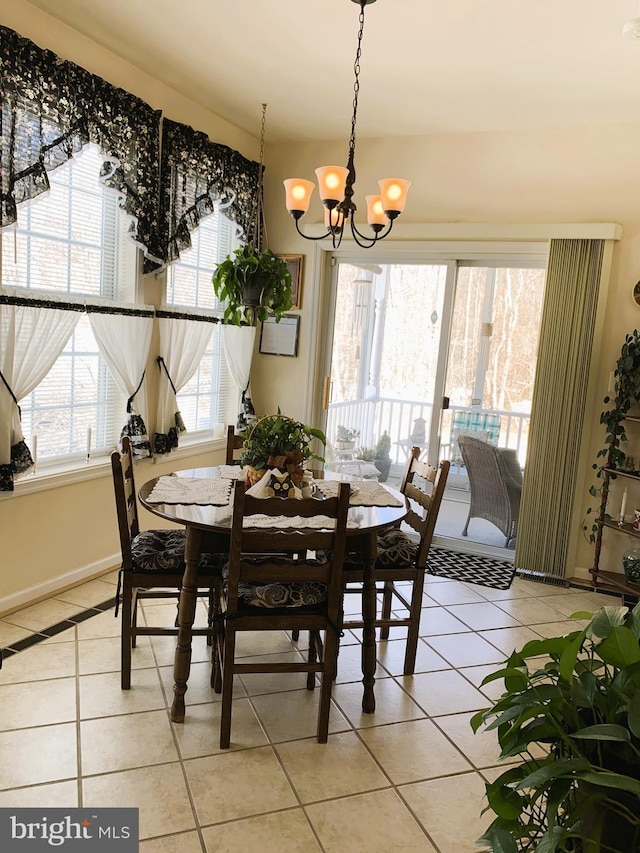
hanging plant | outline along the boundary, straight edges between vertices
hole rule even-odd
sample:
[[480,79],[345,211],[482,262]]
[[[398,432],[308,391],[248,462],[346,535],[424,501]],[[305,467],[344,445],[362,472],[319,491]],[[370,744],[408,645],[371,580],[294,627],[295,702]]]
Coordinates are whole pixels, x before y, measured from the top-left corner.
[[266,104],[263,104],[260,147],[259,179],[251,218],[252,226],[248,243],[227,256],[217,267],[212,277],[212,282],[215,296],[225,304],[224,321],[239,326],[243,324],[255,325],[257,320],[263,321],[272,315],[278,323],[282,316],[294,306],[291,295],[292,280],[285,260],[276,257],[266,246],[266,228],[263,205],[263,163]]
[[244,322],[254,326],[257,319],[263,321],[269,316],[274,316],[277,322],[292,307],[291,290],[291,277],[284,260],[276,257],[270,250],[258,252],[249,244],[236,250],[218,265],[212,277],[213,288],[218,299],[225,303],[224,320],[239,326]]
[[[603,479],[603,468],[621,470],[632,473],[639,473],[632,458],[627,456],[620,446],[627,438],[624,422],[631,407],[640,402],[640,334],[636,330],[626,336],[614,373],[615,381],[615,395],[612,399],[608,394],[604,399],[604,404],[611,404],[600,416],[600,423],[605,425],[605,446],[598,452],[597,457],[606,459],[604,464],[594,463],[592,467],[597,472],[595,477],[603,482],[591,486],[589,490],[590,495],[595,498],[600,497],[600,503],[596,510],[598,519],[611,520],[611,516],[606,513],[608,494],[607,481]],[[599,527],[595,520],[591,526],[587,523],[582,527],[589,541],[594,543]],[[594,513],[594,508],[587,508],[587,515]],[[616,479],[614,473],[610,479]]]

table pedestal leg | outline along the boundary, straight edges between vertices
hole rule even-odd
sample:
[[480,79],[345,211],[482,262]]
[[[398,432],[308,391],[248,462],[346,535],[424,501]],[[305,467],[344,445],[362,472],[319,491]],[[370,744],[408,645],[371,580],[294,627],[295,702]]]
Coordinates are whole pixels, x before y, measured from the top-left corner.
[[195,615],[197,600],[197,568],[201,552],[201,531],[196,528],[188,527],[186,534],[185,561],[185,568],[178,609],[178,633],[174,664],[174,697],[170,714],[172,722],[183,722],[185,715],[185,703],[184,698],[187,688],[191,659],[192,631]]
[[363,576],[362,605],[363,624],[362,647],[362,666],[364,690],[362,704],[363,713],[373,713],[375,709],[375,700],[374,689],[376,665],[376,639],[375,630],[376,608],[376,593],[374,575],[374,571],[377,553],[377,538],[375,532],[366,537],[364,552],[365,566]]

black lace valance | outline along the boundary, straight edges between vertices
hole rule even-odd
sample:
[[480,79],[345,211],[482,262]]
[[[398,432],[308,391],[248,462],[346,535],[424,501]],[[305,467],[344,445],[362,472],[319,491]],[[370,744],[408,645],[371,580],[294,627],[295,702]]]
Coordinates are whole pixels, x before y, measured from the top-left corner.
[[[164,119],[144,101],[0,25],[1,134],[0,139],[0,228],[16,222],[18,205],[49,189],[48,173],[61,165],[90,142],[97,145],[106,158],[100,176],[105,185],[122,193],[121,206],[133,219],[130,235],[145,251],[144,272],[152,272],[179,258],[181,251],[191,246],[190,234],[203,217],[213,212],[216,203],[224,207],[225,216],[236,223],[240,233],[250,239],[254,230],[260,166],[227,146],[210,141],[205,134],[185,125]],[[162,163],[160,159],[160,134],[162,138]]]
[[106,185],[122,193],[121,205],[133,219],[131,235],[143,248],[150,259],[156,258],[160,249],[158,222],[160,113],[138,98],[26,39],[6,27],[0,27],[0,44],[1,114],[0,227],[16,222],[18,204],[33,198],[49,188],[48,172],[61,165],[88,143],[96,143],[107,159],[100,176]]
[[202,218],[213,212],[216,202],[225,206],[224,215],[236,223],[241,233],[248,235],[252,228],[258,189],[259,164],[244,157],[238,152],[224,145],[211,142],[205,134],[183,124],[163,119],[161,178],[161,230],[166,240],[164,256],[169,263],[178,259],[181,251],[191,246],[190,234],[197,226]]

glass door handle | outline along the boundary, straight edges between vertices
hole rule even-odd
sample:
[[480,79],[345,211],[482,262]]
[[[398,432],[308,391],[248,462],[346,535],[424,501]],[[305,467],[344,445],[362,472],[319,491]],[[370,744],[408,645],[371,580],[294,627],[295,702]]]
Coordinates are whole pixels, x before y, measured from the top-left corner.
[[331,391],[331,381],[329,376],[323,376],[322,397],[322,408],[326,410],[329,406]]

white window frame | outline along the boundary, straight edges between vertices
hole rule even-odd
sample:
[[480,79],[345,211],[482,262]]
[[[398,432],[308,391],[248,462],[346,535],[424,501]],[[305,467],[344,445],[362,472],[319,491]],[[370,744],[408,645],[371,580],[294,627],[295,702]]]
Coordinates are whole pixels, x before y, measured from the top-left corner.
[[[85,442],[83,433],[79,448],[73,452],[43,458],[39,451],[37,469],[15,480],[16,491],[22,493],[37,490],[52,477],[67,476],[70,472],[74,480],[79,472],[85,472],[92,476],[97,466],[108,465],[115,444],[112,440],[126,420],[126,396],[119,391],[99,351],[96,343],[90,354],[97,353],[98,399],[91,405],[101,417],[91,424],[91,457],[87,458],[89,434]],[[69,301],[80,301],[85,298],[89,301],[123,301],[120,297],[126,296],[128,302],[137,301],[141,292],[140,273],[140,251],[132,244],[128,245],[127,224],[123,219],[121,226],[115,233],[115,240],[101,246],[100,293],[56,288],[46,289],[5,282],[2,277],[2,247],[6,240],[0,240],[0,285],[14,292],[43,297],[69,297]],[[21,227],[20,220],[26,216],[30,221],[32,210],[41,197],[37,196],[18,210],[19,221],[11,228],[3,229],[2,234],[10,244],[14,239],[30,241],[33,237],[56,241],[56,237],[46,233],[40,234],[34,229]],[[26,442],[31,446],[33,429],[30,425],[34,416],[47,410],[37,405],[38,387],[20,402]],[[102,189],[102,228],[108,220],[113,225],[118,212],[118,195],[113,191]],[[134,266],[130,288],[124,293],[118,293],[116,282],[121,278],[117,260],[122,251],[130,255],[126,263]],[[67,174],[72,161],[49,173],[50,184],[55,188]],[[66,360],[71,358],[76,342],[75,330],[59,359]],[[74,245],[85,245],[83,241],[74,239],[69,233],[71,221],[67,217],[66,226],[68,238],[61,241],[71,250]],[[96,146],[89,145],[74,160],[79,161],[88,149],[94,151],[100,160],[105,159]],[[111,255],[111,268],[105,276],[105,263]],[[88,314],[83,313],[79,322],[89,323]],[[74,419],[74,407],[70,407],[71,411],[70,424]],[[88,479],[85,474],[78,479]]]

